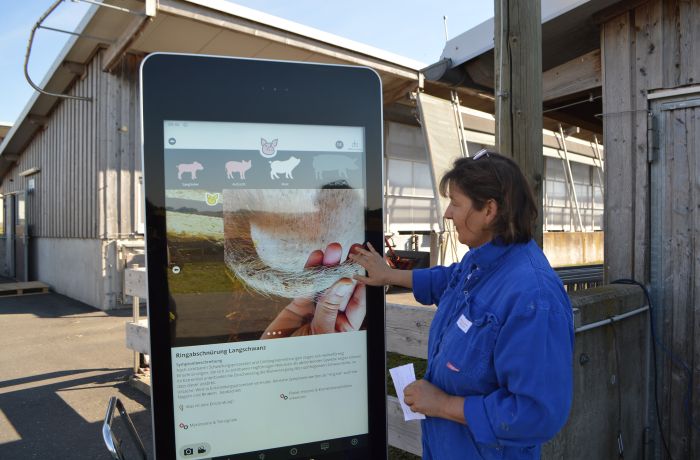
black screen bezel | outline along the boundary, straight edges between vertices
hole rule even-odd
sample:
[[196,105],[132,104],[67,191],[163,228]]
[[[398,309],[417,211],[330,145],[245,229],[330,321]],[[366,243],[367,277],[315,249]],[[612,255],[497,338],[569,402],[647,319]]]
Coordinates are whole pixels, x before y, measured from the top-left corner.
[[[151,382],[154,452],[157,458],[176,458],[171,362],[172,331],[166,307],[170,302],[167,278],[167,256],[165,214],[164,147],[164,121],[170,120],[291,124],[363,127],[365,132],[366,238],[375,248],[383,248],[383,136],[381,79],[372,69],[360,67],[162,53],[148,55],[141,65],[141,93],[143,148],[143,171],[146,206],[146,240],[148,287],[149,326],[151,342]],[[386,458],[387,435],[386,406],[384,289],[367,287],[368,393],[369,432],[367,446],[338,454],[334,458]]]

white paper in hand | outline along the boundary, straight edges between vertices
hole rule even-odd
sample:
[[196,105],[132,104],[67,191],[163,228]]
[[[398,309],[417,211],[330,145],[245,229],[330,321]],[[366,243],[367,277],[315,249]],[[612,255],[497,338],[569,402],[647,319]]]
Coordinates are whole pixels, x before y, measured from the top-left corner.
[[404,402],[404,388],[416,380],[413,363],[408,364],[390,369],[390,373],[401,406],[404,414],[405,421],[419,419],[425,419],[425,415],[412,411]]

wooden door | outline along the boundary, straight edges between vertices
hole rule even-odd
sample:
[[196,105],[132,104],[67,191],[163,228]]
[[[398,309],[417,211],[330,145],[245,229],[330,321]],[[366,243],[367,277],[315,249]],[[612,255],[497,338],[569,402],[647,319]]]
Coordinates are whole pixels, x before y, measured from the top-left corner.
[[[662,459],[668,458],[667,449],[673,458],[700,458],[700,385],[700,330],[700,94],[680,100],[660,100],[653,103],[654,129],[650,137],[651,185],[651,289],[655,310],[654,323],[657,340],[656,352],[658,384],[657,394],[663,438],[657,435],[656,450]],[[652,388],[650,394],[650,427],[656,427],[653,386],[654,378],[651,374]]]

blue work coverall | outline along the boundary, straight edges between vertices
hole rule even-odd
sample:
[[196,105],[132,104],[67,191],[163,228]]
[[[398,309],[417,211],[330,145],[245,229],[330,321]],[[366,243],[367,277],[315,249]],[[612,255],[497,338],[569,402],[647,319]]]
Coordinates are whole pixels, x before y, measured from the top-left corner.
[[422,422],[423,459],[445,460],[454,459],[539,459],[541,444],[552,438],[566,422],[572,401],[573,383],[572,359],[574,340],[572,306],[560,280],[535,242],[505,245],[496,240],[468,252],[460,262],[447,267],[441,266],[413,271],[413,290],[416,300],[423,304],[437,304],[438,308],[430,328],[428,351],[428,367],[424,378],[450,395],[465,396],[464,413],[466,425],[440,418],[428,417]]

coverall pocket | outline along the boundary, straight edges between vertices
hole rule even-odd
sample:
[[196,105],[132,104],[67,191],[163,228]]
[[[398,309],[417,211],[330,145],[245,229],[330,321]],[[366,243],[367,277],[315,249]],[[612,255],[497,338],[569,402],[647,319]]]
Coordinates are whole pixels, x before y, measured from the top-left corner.
[[482,379],[491,365],[499,324],[497,318],[492,313],[485,313],[483,316],[473,321],[466,332],[457,325],[453,325],[448,335],[445,345],[445,355],[448,369],[470,378],[470,380]]

